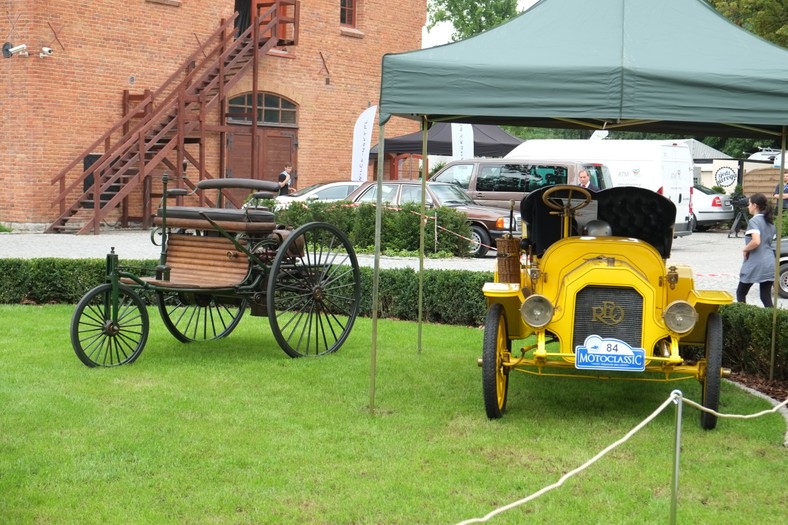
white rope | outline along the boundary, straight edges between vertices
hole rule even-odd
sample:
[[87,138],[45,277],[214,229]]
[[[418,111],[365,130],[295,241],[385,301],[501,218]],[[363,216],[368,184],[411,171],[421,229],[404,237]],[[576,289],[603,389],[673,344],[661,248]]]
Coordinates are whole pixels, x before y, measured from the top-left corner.
[[788,399],[779,404],[775,405],[772,409],[766,410],[753,414],[746,415],[732,414],[724,414],[704,407],[696,402],[686,398],[683,399],[687,404],[706,412],[722,418],[737,419],[751,419],[778,412],[783,407],[788,406]]
[[738,382],[725,379],[726,382],[736,387],[749,393],[754,396],[759,397],[767,401],[775,407],[776,411],[782,415],[786,423],[786,430],[784,437],[783,446],[788,448],[788,410],[786,407],[786,403],[788,403],[788,398],[785,402],[780,403],[771,397],[759,391]]
[[686,403],[698,409],[715,415],[724,418],[749,419],[775,413],[788,404],[788,399],[770,409],[754,414],[745,415],[729,414],[723,414],[705,407],[691,400],[681,397],[680,392],[674,391],[655,411],[621,438],[601,451],[587,462],[562,476],[557,482],[542,489],[526,497],[494,510],[481,518],[474,518],[460,522],[456,525],[468,525],[478,523],[485,523],[497,515],[533,500],[546,493],[564,484],[567,480],[588,468],[611,451],[627,441],[665,409],[671,403],[680,397]]
[[581,472],[600,459],[609,452],[630,439],[630,438],[658,415],[679,396],[675,393],[671,393],[667,400],[650,415],[626,434],[625,436],[607,447],[585,463],[561,477],[557,482],[542,489],[524,498],[494,510],[481,518],[475,518],[461,522],[457,525],[466,525],[476,523],[484,523],[493,517],[499,514],[528,502],[540,496],[549,491],[559,487],[566,481],[575,475]]

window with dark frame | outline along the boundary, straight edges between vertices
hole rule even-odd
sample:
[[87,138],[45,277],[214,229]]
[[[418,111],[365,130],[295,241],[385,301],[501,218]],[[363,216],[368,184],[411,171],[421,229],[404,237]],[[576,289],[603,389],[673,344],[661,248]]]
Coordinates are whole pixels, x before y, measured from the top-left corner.
[[[297,126],[297,108],[295,103],[280,96],[269,93],[258,93],[257,104],[257,125],[263,125],[293,127]],[[253,97],[252,93],[248,93],[231,98],[228,103],[228,121],[235,123],[252,123]]]
[[356,0],[340,0],[340,24],[344,26],[352,27],[356,27]]

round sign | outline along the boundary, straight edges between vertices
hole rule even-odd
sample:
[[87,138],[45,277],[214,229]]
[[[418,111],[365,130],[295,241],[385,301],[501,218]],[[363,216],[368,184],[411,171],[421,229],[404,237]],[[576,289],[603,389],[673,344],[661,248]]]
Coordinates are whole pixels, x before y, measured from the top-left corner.
[[715,173],[715,181],[717,185],[724,187],[732,186],[736,184],[737,180],[737,172],[729,167],[725,166],[718,169]]

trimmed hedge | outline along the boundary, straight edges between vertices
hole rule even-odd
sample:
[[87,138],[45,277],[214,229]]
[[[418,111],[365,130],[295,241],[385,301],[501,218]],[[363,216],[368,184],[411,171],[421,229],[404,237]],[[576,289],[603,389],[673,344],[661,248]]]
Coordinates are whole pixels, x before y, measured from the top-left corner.
[[[13,304],[41,304],[58,303],[75,304],[87,291],[105,280],[105,261],[101,259],[0,259],[0,303]],[[424,293],[423,318],[426,322],[472,326],[483,326],[486,314],[486,305],[482,290],[483,283],[492,281],[493,273],[457,270],[428,270],[424,270],[423,289]],[[724,365],[738,371],[767,376],[770,368],[771,339],[773,310],[753,305],[735,303],[721,308],[724,336]],[[380,270],[378,317],[414,321],[418,320],[418,273],[409,269]],[[778,309],[774,378],[788,381],[788,311]],[[362,281],[361,316],[372,316],[372,269],[364,267],[361,271]],[[153,269],[159,261],[121,261],[124,268],[134,267],[141,276],[144,268]]]
[[[87,291],[106,281],[106,263],[104,259],[68,259],[42,258],[38,259],[0,259],[0,304],[51,304],[55,303],[76,304]],[[431,322],[472,326],[482,324],[486,313],[482,291],[482,284],[492,280],[492,272],[425,270],[424,281],[424,320]],[[418,274],[412,269],[381,270],[378,316],[382,317],[409,320],[418,320]],[[361,316],[372,316],[372,268],[361,267],[362,285]],[[120,260],[122,268],[141,275],[150,275],[158,260]]]
[[[296,201],[287,208],[276,212],[277,223],[290,225],[297,227],[308,222],[319,221],[331,223],[347,234],[352,244],[363,249],[373,249],[375,241],[376,205],[364,204],[357,206],[349,206],[345,201],[304,203]],[[459,257],[468,256],[470,247],[468,240],[471,232],[470,224],[464,214],[451,207],[438,207],[427,210],[426,214],[428,218],[425,225],[425,253],[434,252],[448,253]],[[382,213],[381,234],[381,252],[419,252],[420,205],[408,202],[398,210],[384,208]],[[435,233],[435,220],[439,226]]]
[[[738,371],[752,373],[765,377],[769,376],[773,319],[774,309],[739,303],[722,306],[721,311],[724,339],[724,365]],[[788,380],[788,311],[778,309],[775,336],[775,354],[774,379]]]

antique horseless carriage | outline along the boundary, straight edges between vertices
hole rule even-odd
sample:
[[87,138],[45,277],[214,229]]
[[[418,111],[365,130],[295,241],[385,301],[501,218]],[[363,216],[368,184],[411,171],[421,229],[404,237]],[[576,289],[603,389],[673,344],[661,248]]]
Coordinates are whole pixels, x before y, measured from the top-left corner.
[[[538,375],[655,381],[699,380],[701,387],[701,402],[705,408],[718,409],[721,378],[730,372],[722,368],[722,323],[718,308],[733,301],[726,291],[695,290],[691,268],[667,263],[672,245],[676,208],[670,200],[650,190],[632,187],[616,187],[593,193],[581,187],[561,185],[541,189],[528,195],[520,204],[525,234],[522,240],[514,238],[508,254],[499,245],[499,263],[493,283],[485,283],[483,290],[488,307],[481,360],[483,396],[488,418],[500,418],[506,408],[510,371]],[[701,410],[700,423],[705,430],[715,428],[717,417]],[[512,342],[524,339],[525,345],[515,351]]]
[[[152,232],[152,242],[160,235],[161,253],[158,266],[145,277],[122,269],[113,248],[107,256],[106,282],[90,290],[78,303],[70,327],[72,345],[78,358],[87,366],[116,366],[136,361],[145,346],[149,331],[148,304],[154,302],[166,328],[181,342],[204,341],[225,337],[234,330],[248,308],[252,315],[268,317],[273,336],[290,357],[317,356],[335,352],[348,338],[359,310],[361,290],[359,267],[355,253],[346,235],[332,224],[313,222],[292,230],[275,224],[273,213],[267,209],[247,205],[239,209],[212,207],[167,206],[168,198],[188,195],[185,189],[168,189],[165,174],[162,203],[155,219],[157,229]],[[197,182],[195,192],[218,191],[215,203],[221,201],[222,191],[253,195],[255,200],[271,198],[279,186],[275,182],[246,179],[211,179]]]

